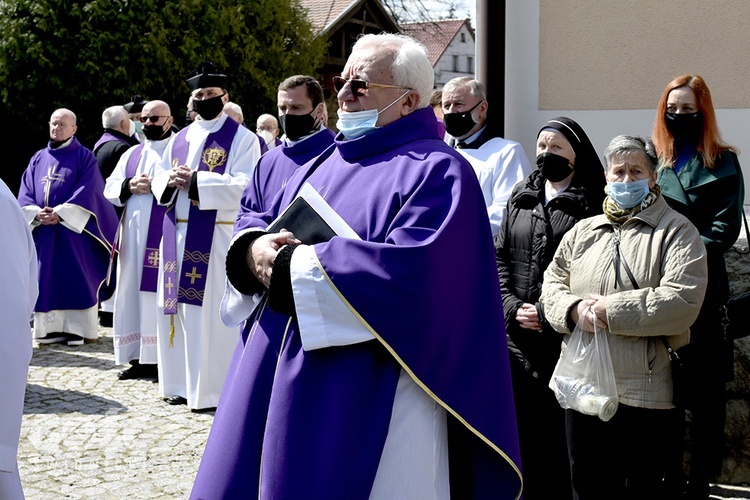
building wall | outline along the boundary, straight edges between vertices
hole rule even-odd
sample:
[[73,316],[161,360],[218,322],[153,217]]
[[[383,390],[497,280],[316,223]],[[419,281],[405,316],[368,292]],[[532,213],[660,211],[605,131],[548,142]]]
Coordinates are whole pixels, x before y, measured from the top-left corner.
[[[441,88],[448,81],[457,77],[470,76],[474,76],[476,70],[475,41],[470,31],[465,24],[463,25],[435,66],[435,84],[437,88]],[[454,56],[458,58],[458,71],[454,71]],[[468,62],[469,57],[472,62],[469,68]],[[462,33],[465,41],[461,41]]]
[[[725,141],[738,147],[741,152],[750,152],[750,136],[745,125],[750,117],[750,94],[746,84],[750,66],[746,63],[750,40],[745,34],[750,18],[750,3],[743,0],[723,0],[719,2],[705,2],[701,0],[634,0],[627,2],[602,2],[598,0],[511,0],[506,3],[506,137],[521,142],[530,159],[535,157],[534,143],[538,130],[547,120],[556,116],[567,116],[579,122],[592,140],[598,152],[602,152],[612,137],[619,134],[651,135],[657,101],[669,81],[680,74],[701,74],[708,83],[717,111],[717,118]],[[746,180],[750,177],[750,164],[744,168]]]

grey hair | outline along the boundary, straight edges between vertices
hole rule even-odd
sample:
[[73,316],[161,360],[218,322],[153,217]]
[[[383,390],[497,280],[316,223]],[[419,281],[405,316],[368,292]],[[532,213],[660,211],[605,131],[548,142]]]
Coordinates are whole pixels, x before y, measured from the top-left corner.
[[420,43],[410,37],[403,35],[383,33],[384,34],[368,34],[361,36],[353,46],[352,51],[365,50],[370,49],[379,56],[387,55],[393,59],[391,68],[395,85],[411,89],[419,95],[419,103],[418,108],[424,108],[429,106],[430,96],[434,87],[434,70],[428,58],[426,48]]
[[644,139],[637,136],[619,135],[612,139],[604,152],[605,166],[605,172],[608,172],[613,159],[638,154],[642,154],[645,158],[650,171],[652,174],[656,171],[658,160],[655,148],[650,139]]
[[116,129],[124,119],[125,120],[129,119],[129,115],[123,106],[112,106],[105,109],[102,115],[102,127],[106,129]]
[[230,101],[225,104],[223,109],[227,110],[226,109],[230,110],[240,116],[240,118],[244,120],[244,115],[241,107],[237,104],[233,102]]
[[465,86],[469,88],[471,94],[479,99],[483,101],[487,99],[485,86],[481,82],[470,76],[466,76],[464,77],[459,77],[451,79],[444,86],[442,91],[446,93]]

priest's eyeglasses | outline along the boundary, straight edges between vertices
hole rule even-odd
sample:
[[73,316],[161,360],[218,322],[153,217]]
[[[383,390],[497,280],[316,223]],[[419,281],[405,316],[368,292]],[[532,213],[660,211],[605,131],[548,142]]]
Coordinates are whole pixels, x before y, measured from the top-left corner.
[[168,116],[152,115],[154,116],[146,116],[148,117],[141,116],[140,119],[141,123],[146,123],[150,121],[150,122],[155,124],[157,122],[162,118],[168,118]]
[[362,97],[366,95],[369,88],[392,88],[414,90],[410,88],[392,85],[374,83],[359,79],[351,79],[347,80],[339,76],[334,76],[332,80],[334,88],[339,93],[346,83],[350,84],[352,94],[358,97]]
[[67,123],[63,122],[48,122],[51,127],[56,128],[64,129],[68,127],[69,126]]

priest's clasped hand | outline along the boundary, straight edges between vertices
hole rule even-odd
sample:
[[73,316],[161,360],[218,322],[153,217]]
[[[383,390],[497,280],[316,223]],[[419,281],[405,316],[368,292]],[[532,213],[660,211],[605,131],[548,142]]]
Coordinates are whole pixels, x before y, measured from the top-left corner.
[[43,225],[52,225],[56,224],[60,222],[59,216],[55,213],[51,207],[45,207],[42,211],[37,214],[36,219]]
[[265,287],[269,287],[273,270],[273,264],[280,249],[284,246],[290,244],[302,244],[293,234],[283,228],[279,233],[273,233],[267,234],[255,239],[248,249],[246,255],[246,261],[249,268],[253,274]]
[[143,173],[138,177],[134,177],[130,180],[129,184],[129,188],[132,194],[146,194],[150,193],[150,189],[152,177],[144,173]]
[[194,171],[185,165],[180,165],[170,170],[169,177],[168,187],[174,187],[181,190],[189,190],[191,178]]

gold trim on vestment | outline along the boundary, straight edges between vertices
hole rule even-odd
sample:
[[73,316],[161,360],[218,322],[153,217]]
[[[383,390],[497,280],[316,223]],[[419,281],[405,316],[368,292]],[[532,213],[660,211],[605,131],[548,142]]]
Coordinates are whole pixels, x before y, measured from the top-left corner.
[[[235,221],[215,221],[216,226],[217,225],[234,225]],[[177,224],[178,223],[187,223],[190,221],[187,219],[176,219]]]
[[334,291],[346,306],[367,329],[388,351],[419,387],[435,401],[458,420],[466,427],[505,459],[512,467],[517,474],[521,483],[521,487],[517,496],[516,500],[520,499],[523,488],[523,477],[517,465],[508,457],[506,453],[471,425],[454,410],[432,392],[414,373],[398,355],[394,349],[373,329],[347,300],[331,280],[318,258],[317,254],[313,252],[315,261],[323,276]]

